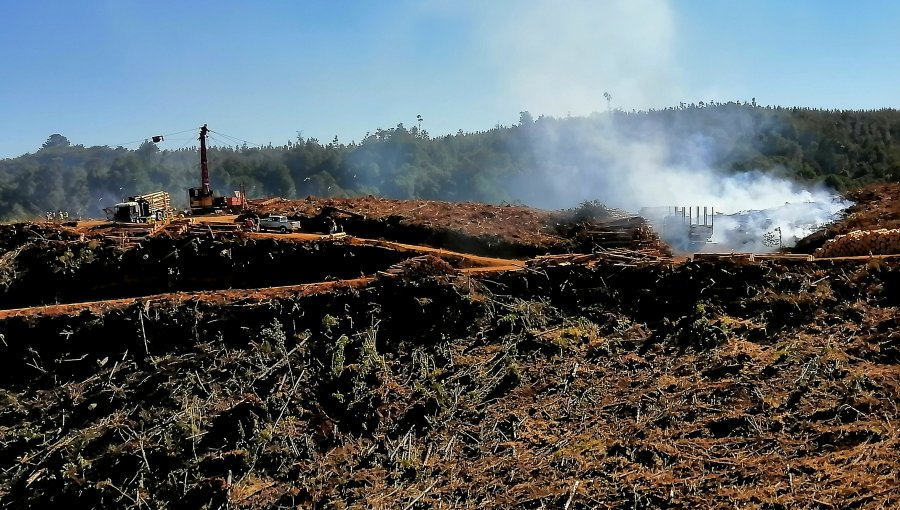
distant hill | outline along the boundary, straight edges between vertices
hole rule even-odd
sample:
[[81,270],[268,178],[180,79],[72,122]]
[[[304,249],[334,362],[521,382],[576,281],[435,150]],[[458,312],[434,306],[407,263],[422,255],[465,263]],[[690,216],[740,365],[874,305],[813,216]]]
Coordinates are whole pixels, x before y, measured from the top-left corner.
[[[661,110],[634,112],[611,111],[584,117],[536,118],[524,111],[517,125],[432,138],[424,128],[402,126],[376,130],[360,141],[348,144],[299,138],[287,145],[216,147],[209,151],[213,187],[224,194],[243,183],[250,197],[346,196],[368,194],[388,197],[486,201],[495,203],[519,201],[541,207],[567,207],[587,198],[607,199],[602,192],[617,172],[628,172],[633,165],[654,165],[664,172],[667,167],[705,167],[724,174],[753,170],[777,174],[806,184],[821,183],[839,191],[872,183],[900,181],[900,114],[899,110],[841,111],[756,106],[752,103],[697,103]],[[186,189],[199,181],[198,157],[195,149],[163,150],[149,140],[136,149],[75,146],[63,135],[53,134],[37,152],[0,161],[0,219],[26,219],[50,210],[68,210],[72,216],[99,216],[101,209],[128,195],[163,189],[170,191],[178,204],[186,203]],[[551,196],[548,190],[571,190],[571,196]]]

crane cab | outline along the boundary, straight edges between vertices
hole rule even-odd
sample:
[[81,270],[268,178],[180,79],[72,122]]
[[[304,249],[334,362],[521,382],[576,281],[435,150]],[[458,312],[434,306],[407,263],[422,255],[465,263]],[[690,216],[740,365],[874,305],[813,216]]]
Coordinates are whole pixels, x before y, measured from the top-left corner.
[[211,212],[214,208],[214,194],[212,190],[207,187],[196,187],[188,189],[189,199],[189,203],[192,213],[197,214],[201,214],[207,212]]

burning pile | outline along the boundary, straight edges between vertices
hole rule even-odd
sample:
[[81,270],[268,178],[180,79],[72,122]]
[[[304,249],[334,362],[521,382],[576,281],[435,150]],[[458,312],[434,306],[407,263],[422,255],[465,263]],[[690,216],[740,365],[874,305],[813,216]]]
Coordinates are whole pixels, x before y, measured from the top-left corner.
[[831,257],[900,254],[900,229],[879,229],[877,230],[856,230],[844,235],[839,235],[829,240],[821,247],[816,250],[814,256],[819,257]]

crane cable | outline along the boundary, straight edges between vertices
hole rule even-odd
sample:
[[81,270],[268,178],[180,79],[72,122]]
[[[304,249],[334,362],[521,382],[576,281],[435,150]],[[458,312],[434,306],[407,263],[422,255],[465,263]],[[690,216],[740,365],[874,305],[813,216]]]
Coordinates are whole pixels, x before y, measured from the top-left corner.
[[263,146],[259,144],[254,143],[235,137],[220,132],[209,130],[210,133],[216,133],[216,134],[231,140],[242,143],[246,145],[251,145],[259,148],[263,148]]
[[[214,133],[226,139],[224,140],[214,139],[225,146],[229,145],[229,141],[232,143],[239,143],[252,146],[259,148],[263,148],[265,146],[258,144],[223,133],[209,129],[208,133]],[[107,145],[114,148],[117,147],[123,147],[147,141],[150,138],[145,138],[128,142]],[[193,128],[185,130],[164,134],[158,136],[169,137],[194,131],[198,128]],[[183,148],[189,144],[185,143],[181,148]],[[194,139],[188,139],[189,141]]]
[[[117,147],[122,147],[133,144],[138,143],[142,143],[150,139],[148,138],[143,138],[143,139],[122,143],[108,145],[114,148]],[[185,133],[196,130],[193,128],[185,130],[161,135],[159,135],[164,137],[176,135]]]

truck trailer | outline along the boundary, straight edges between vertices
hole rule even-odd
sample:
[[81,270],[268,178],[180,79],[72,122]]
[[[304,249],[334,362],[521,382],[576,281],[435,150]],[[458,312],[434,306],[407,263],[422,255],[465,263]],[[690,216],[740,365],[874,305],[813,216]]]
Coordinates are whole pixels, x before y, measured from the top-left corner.
[[147,223],[166,220],[172,217],[174,212],[171,206],[170,194],[164,190],[141,195],[131,196],[124,201],[116,204],[112,207],[104,209],[109,219],[116,222],[137,223]]

